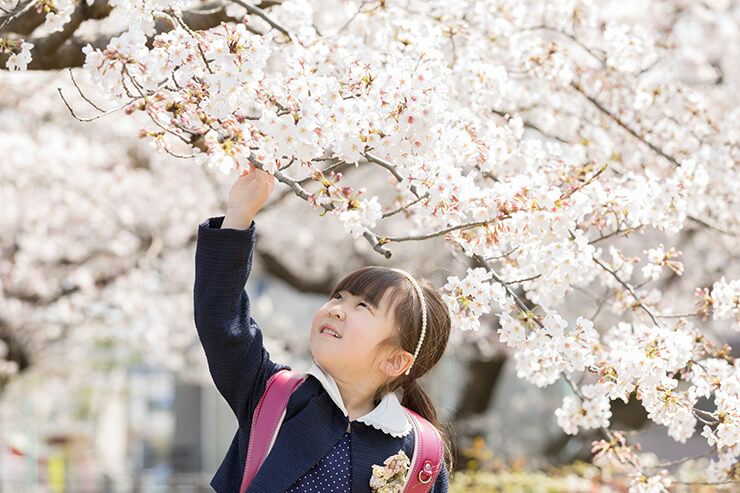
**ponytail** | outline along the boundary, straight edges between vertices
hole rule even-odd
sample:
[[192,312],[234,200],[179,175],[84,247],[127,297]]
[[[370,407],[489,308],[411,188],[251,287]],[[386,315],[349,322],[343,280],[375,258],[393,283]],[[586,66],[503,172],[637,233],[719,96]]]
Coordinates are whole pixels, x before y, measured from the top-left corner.
[[415,378],[405,378],[401,386],[403,392],[401,405],[415,412],[431,423],[441,434],[444,450],[444,460],[448,470],[448,474],[451,474],[453,464],[450,444],[449,429],[441,429],[435,407],[429,395],[421,385]]

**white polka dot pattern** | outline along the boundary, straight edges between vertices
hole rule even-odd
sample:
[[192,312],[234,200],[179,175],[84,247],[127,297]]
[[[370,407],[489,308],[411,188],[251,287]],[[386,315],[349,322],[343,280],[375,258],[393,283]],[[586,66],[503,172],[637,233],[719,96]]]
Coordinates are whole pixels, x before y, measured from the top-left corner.
[[286,493],[350,493],[351,488],[350,465],[350,433],[346,432],[328,454],[297,481]]

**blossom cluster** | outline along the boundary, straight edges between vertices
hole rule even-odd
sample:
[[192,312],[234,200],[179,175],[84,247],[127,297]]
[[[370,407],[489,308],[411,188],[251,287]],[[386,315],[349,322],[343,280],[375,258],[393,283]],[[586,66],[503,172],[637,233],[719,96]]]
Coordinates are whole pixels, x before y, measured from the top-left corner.
[[31,51],[34,47],[33,43],[21,40],[14,43],[10,41],[0,38],[0,54],[6,52],[10,53],[6,62],[6,67],[10,70],[26,70],[31,60]]
[[712,312],[714,319],[729,319],[734,318],[733,328],[740,330],[740,280],[727,281],[723,276],[719,281],[715,282],[711,289]]
[[462,280],[455,276],[450,276],[445,284],[443,297],[454,318],[453,324],[458,327],[464,328],[468,330],[475,330],[479,327],[481,315],[490,312],[493,303],[498,306],[513,306],[513,301],[505,292],[503,287],[499,284],[490,282],[492,274],[482,268],[468,269],[467,274]]
[[[456,327],[468,330],[495,324],[500,341],[509,348],[519,376],[543,388],[564,377],[574,387],[555,414],[565,432],[609,427],[611,400],[635,400],[680,443],[692,436],[699,417],[707,423],[702,435],[721,455],[710,469],[718,480],[728,473],[739,442],[737,368],[722,351],[709,355],[698,327],[661,316],[691,313],[678,301],[695,278],[674,287],[660,286],[664,266],[685,279],[683,253],[667,244],[698,225],[723,235],[711,248],[733,250],[739,222],[740,194],[736,194],[740,109],[726,110],[733,97],[711,77],[737,78],[731,51],[714,76],[715,60],[738,34],[726,19],[739,15],[724,3],[682,6],[675,24],[663,24],[665,2],[643,8],[631,21],[620,2],[577,0],[557,3],[528,0],[355,2],[286,0],[268,8],[264,16],[250,16],[242,6],[232,5],[227,12],[240,20],[200,30],[189,29],[180,13],[191,4],[184,0],[111,1],[131,22],[102,49],[85,46],[85,70],[105,94],[148,121],[139,134],[162,152],[181,153],[195,162],[228,174],[256,165],[274,174],[312,207],[339,220],[349,236],[376,239],[379,248],[395,241],[385,230],[386,217],[407,234],[396,241],[445,237],[452,252],[465,254],[465,275],[450,275],[442,291]],[[717,324],[732,318],[738,328],[740,283],[722,278],[701,293],[700,315],[711,312]],[[72,0],[39,2],[48,11],[44,30],[58,30],[67,20]],[[659,491],[671,482],[662,473],[648,477],[635,462],[633,491]],[[7,44],[9,68],[26,69],[32,46],[28,43]],[[373,167],[392,184],[352,183],[352,173],[359,167]],[[695,408],[699,397],[713,398],[718,411],[703,414]],[[712,50],[699,51],[714,30],[723,33]],[[170,21],[172,29],[155,33],[154,16]],[[697,66],[689,78],[676,60]],[[587,299],[595,301],[592,311],[584,308]]]

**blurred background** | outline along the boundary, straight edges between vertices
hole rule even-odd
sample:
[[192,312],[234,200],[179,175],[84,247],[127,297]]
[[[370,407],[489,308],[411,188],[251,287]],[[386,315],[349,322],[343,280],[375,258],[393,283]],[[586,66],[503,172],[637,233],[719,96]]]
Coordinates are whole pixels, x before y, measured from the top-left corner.
[[[86,124],[73,119],[59,97],[57,87],[83,116],[86,107],[72,85],[69,73],[0,73],[0,151],[4,159],[0,171],[0,224],[5,234],[0,236],[0,492],[105,492],[210,491],[209,482],[236,430],[235,420],[211,382],[192,319],[195,239],[199,222],[224,213],[224,201],[234,177],[159,153],[137,139],[137,119],[117,113]],[[496,491],[508,484],[516,491],[536,491],[548,483],[553,491],[625,491],[624,484],[577,460],[588,459],[592,435],[564,436],[552,414],[569,390],[559,383],[541,390],[519,379],[495,336],[495,318],[484,319],[479,332],[454,332],[446,358],[423,380],[449,426],[457,457],[453,491]],[[300,371],[310,367],[307,333],[313,314],[338,278],[363,264],[392,264],[422,274],[441,287],[448,275],[457,275],[467,264],[433,243],[400,247],[389,262],[371,250],[365,241],[353,241],[333,217],[323,218],[279,187],[258,219],[258,245],[254,269],[247,288],[253,300],[253,316],[261,325],[272,357]],[[692,450],[691,444],[676,451],[662,429],[652,428],[643,433],[642,446],[669,460]],[[646,418],[641,408],[614,407],[614,424],[629,429],[641,428]],[[348,179],[374,183],[362,167],[345,170]],[[76,74],[80,84],[87,88],[84,74]]]
[[[136,137],[145,121],[119,112],[84,123],[73,117],[61,98],[59,90],[82,120],[97,114],[73,86],[71,73],[85,94],[106,111],[115,107],[97,95],[86,75],[79,70],[12,73],[0,69],[0,425],[0,492],[211,492],[208,485],[236,430],[236,421],[211,382],[193,322],[194,253],[198,223],[224,213],[229,188],[235,177],[160,153]],[[516,377],[515,365],[498,341],[496,318],[490,315],[476,332],[454,331],[444,360],[424,380],[452,437],[456,461],[451,487],[452,492],[504,491],[627,492],[623,477],[587,464],[596,433],[568,436],[557,426],[553,412],[570,392],[561,381],[541,390]],[[253,303],[253,316],[261,325],[271,357],[300,371],[310,367],[307,332],[313,315],[338,279],[360,265],[377,264],[402,267],[442,286],[450,275],[461,275],[470,264],[465,256],[440,247],[443,239],[394,247],[390,261],[380,256],[363,240],[353,241],[336,218],[322,217],[280,185],[257,220],[258,238],[253,273],[247,286]],[[682,244],[687,266],[683,285],[709,286],[723,274],[738,277],[738,239],[692,224],[665,244]],[[737,78],[736,47],[721,40],[733,38],[738,29],[731,19],[721,24],[725,39],[689,20],[676,32],[701,70],[690,70],[699,84],[714,84],[720,97]],[[639,429],[643,450],[669,462],[706,451],[706,440],[696,437],[679,447],[659,426],[649,426],[642,407],[616,402],[612,408],[614,428],[630,433]],[[342,170],[348,183],[381,190],[389,176],[354,166]],[[672,277],[659,281],[666,299],[681,299],[690,310],[693,293],[679,292]],[[700,464],[681,466],[680,479],[700,478]],[[626,255],[643,250],[638,241],[620,245]],[[736,333],[715,338],[740,348]],[[561,311],[572,318],[583,311],[583,303]],[[655,245],[665,237],[650,232],[645,244]],[[601,320],[604,327],[613,321],[605,307]],[[691,2],[675,2],[682,9]]]

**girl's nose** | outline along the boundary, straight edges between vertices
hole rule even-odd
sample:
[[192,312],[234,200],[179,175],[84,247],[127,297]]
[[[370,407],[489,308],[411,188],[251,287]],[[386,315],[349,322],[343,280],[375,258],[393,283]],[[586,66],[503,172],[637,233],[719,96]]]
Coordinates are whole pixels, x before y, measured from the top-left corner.
[[344,320],[344,312],[339,305],[335,305],[331,307],[330,307],[328,312],[329,316],[334,317],[340,320]]

